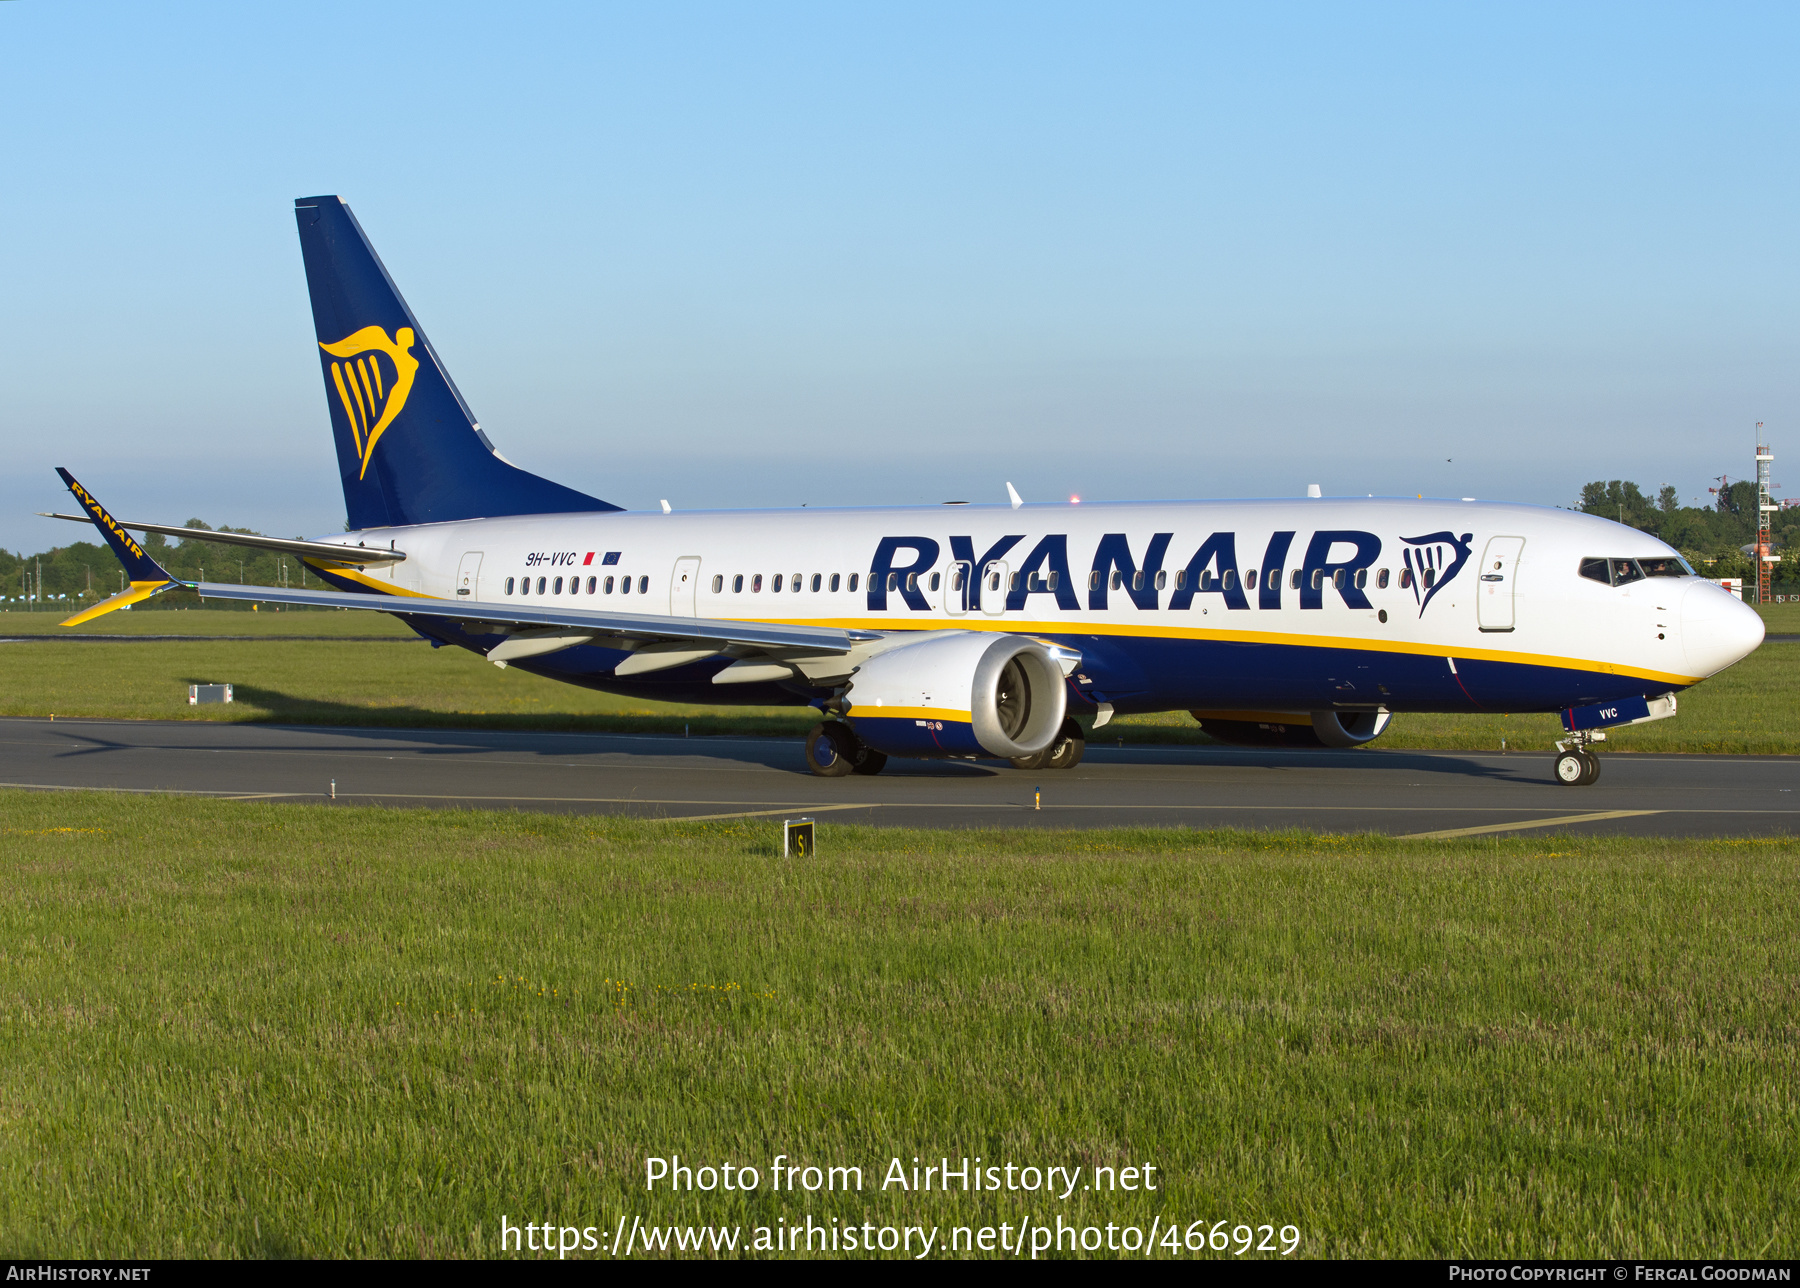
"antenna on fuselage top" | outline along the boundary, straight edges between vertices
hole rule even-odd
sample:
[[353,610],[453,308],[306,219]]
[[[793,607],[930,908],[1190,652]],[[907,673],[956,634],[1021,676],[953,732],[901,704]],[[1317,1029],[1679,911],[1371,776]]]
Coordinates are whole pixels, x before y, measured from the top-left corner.
[[1022,506],[1023,502],[1021,497],[1010,481],[1007,481],[1006,486],[1012,508],[1016,510]]

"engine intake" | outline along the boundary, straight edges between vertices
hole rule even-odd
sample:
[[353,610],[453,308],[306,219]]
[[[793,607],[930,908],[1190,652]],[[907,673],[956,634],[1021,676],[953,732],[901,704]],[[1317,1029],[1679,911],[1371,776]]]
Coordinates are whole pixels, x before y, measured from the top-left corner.
[[907,644],[876,655],[857,669],[848,688],[848,720],[866,745],[890,755],[919,758],[961,756],[1009,758],[1033,755],[1048,748],[1060,732],[1066,713],[1067,697],[1063,669],[1048,646],[1025,637],[957,631]]

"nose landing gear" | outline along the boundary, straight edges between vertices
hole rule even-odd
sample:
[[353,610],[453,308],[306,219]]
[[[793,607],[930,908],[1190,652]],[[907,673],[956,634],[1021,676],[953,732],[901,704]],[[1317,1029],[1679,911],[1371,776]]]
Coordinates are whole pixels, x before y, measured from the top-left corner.
[[1601,768],[1598,757],[1588,750],[1589,743],[1604,740],[1604,734],[1597,731],[1578,731],[1556,744],[1559,753],[1554,765],[1554,777],[1557,784],[1569,786],[1589,786],[1598,780]]

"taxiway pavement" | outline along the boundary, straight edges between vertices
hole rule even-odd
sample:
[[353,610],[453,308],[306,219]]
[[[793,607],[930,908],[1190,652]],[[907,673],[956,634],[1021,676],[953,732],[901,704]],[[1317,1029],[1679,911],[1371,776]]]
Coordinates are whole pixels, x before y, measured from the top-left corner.
[[315,803],[335,798],[338,803],[621,814],[669,820],[812,816],[828,821],[939,827],[1054,827],[1173,826],[1466,835],[1539,830],[1677,836],[1792,834],[1800,830],[1800,757],[1604,754],[1602,780],[1587,789],[1553,784],[1550,755],[1360,749],[1346,752],[1090,745],[1085,761],[1072,771],[1017,771],[998,762],[893,762],[878,776],[822,780],[807,774],[798,739],[336,728],[246,724],[0,719],[0,787],[46,790],[97,789]]

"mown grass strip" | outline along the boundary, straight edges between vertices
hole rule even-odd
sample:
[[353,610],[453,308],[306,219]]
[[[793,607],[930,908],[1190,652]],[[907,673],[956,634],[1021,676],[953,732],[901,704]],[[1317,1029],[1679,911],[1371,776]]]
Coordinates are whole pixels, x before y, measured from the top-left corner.
[[[947,832],[819,824],[819,858],[783,861],[775,822],[691,823],[75,794],[0,793],[0,1245],[16,1256],[492,1255],[500,1215],[611,1228],[622,1214],[654,1221],[896,1220],[958,1224],[1032,1220],[1294,1222],[1304,1254],[1527,1257],[1792,1256],[1800,1244],[1800,843],[1500,835],[1446,840],[1166,829]],[[905,1194],[877,1188],[888,1159],[917,1155],[1076,1166],[1156,1164],[1167,1185],[1154,1195]],[[858,1194],[646,1194],[643,1167],[649,1154],[768,1167],[773,1158],[863,1166],[870,1186]]]

